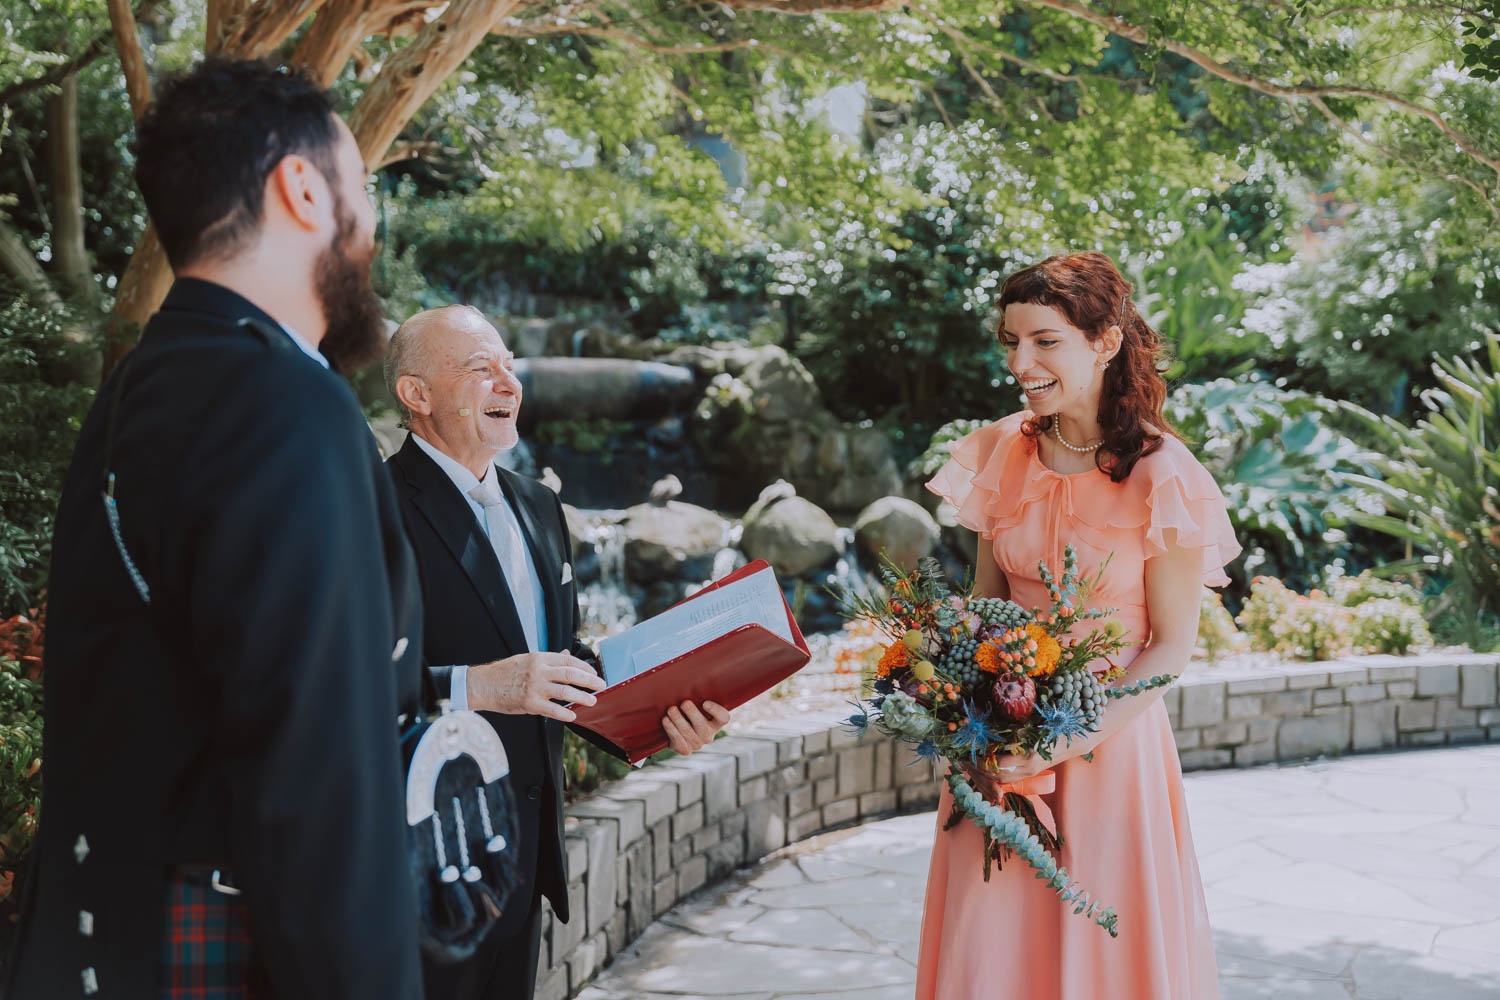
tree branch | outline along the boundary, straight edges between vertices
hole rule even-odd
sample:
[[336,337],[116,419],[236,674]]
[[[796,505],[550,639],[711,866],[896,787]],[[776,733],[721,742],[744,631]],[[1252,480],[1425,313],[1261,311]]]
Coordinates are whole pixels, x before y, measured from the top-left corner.
[[446,79],[486,37],[494,25],[514,11],[517,0],[452,0],[442,14],[423,28],[412,41],[387,61],[347,120],[367,164],[379,163],[406,123]]
[[[59,64],[37,77],[14,84],[0,93],[0,104],[8,104],[28,92],[56,84],[65,77],[84,68],[113,47],[114,35],[112,30],[98,35],[78,54],[66,62]],[[134,13],[133,20],[138,23],[161,4],[162,0],[141,0]]]
[[324,6],[324,0],[261,0],[240,12],[221,29],[222,44],[219,49],[223,54],[246,59],[262,58],[268,55],[308,18]]
[[903,6],[903,0],[720,0],[722,5],[737,10],[764,11],[796,16],[803,15],[838,13],[865,13],[895,10]]
[[112,29],[134,116],[138,121],[144,113],[151,97],[151,88],[135,20],[128,6],[127,0],[107,0]]
[[[1500,174],[1500,157],[1492,156],[1481,149],[1476,141],[1451,126],[1440,113],[1399,95],[1373,88],[1357,86],[1280,85],[1228,67],[1195,48],[1171,39],[1163,39],[1161,43],[1164,48],[1222,79],[1268,95],[1282,98],[1349,97],[1373,100],[1414,114],[1429,122],[1470,157]],[[1120,37],[1145,45],[1150,45],[1152,40],[1146,30],[1117,17],[1091,9],[1074,0],[1022,0],[1027,4],[1059,11],[1097,25]]]
[[[1058,82],[1083,83],[1079,76],[1065,74],[1042,66],[997,46],[982,45],[985,52],[1028,71]],[[951,39],[964,55],[971,54],[974,48],[980,44],[977,39],[971,38],[960,29],[944,20],[920,3],[913,3],[909,6]],[[965,60],[965,64],[972,75],[979,75]],[[988,85],[982,84],[987,93],[993,94]]]
[[618,40],[655,53],[670,55],[691,55],[752,49],[776,53],[791,57],[798,55],[790,50],[762,43],[754,38],[718,43],[687,45],[671,45],[654,42],[635,34],[617,29],[608,24],[596,25],[573,22],[551,22],[512,27],[508,24],[498,25],[493,34],[509,37],[540,37],[563,34],[574,34]]
[[1359,141],[1398,162],[1413,172],[1438,179],[1463,184],[1472,190],[1485,206],[1496,221],[1500,223],[1500,209],[1479,184],[1455,172],[1437,171],[1418,163],[1395,149],[1377,142],[1351,125],[1330,109],[1322,98],[1314,97],[1308,101],[1331,122]]
[[374,34],[390,33],[401,29],[415,16],[420,24],[420,13],[434,6],[433,0],[389,0],[384,4],[347,4],[325,5],[295,49],[290,62],[307,69],[324,87],[332,85],[364,40]]

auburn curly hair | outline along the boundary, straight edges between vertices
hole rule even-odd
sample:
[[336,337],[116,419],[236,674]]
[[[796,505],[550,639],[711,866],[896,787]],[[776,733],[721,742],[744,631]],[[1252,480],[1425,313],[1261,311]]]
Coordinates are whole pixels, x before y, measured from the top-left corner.
[[[996,305],[999,315],[994,333],[1003,342],[1005,332],[1003,322],[1004,306],[1015,303],[1040,305],[1056,308],[1093,343],[1112,326],[1118,325],[1122,333],[1120,349],[1104,371],[1098,418],[1102,431],[1102,443],[1095,455],[1096,465],[1116,483],[1125,480],[1139,460],[1162,446],[1164,434],[1175,433],[1163,413],[1166,396],[1165,353],[1161,337],[1130,303],[1132,288],[1109,257],[1096,251],[1053,256],[1011,274],[1002,285]],[[1033,417],[1023,424],[1023,433],[1034,438],[1051,428],[1054,416]]]

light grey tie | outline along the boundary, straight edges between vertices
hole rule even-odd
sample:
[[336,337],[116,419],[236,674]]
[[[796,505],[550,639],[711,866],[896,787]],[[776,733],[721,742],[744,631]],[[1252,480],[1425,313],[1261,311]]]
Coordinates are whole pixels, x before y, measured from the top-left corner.
[[513,514],[507,517],[506,501],[494,482],[485,481],[478,484],[469,491],[469,496],[484,507],[487,532],[498,557],[522,626],[528,650],[534,653],[538,647],[538,621],[536,604],[524,550],[524,542]]

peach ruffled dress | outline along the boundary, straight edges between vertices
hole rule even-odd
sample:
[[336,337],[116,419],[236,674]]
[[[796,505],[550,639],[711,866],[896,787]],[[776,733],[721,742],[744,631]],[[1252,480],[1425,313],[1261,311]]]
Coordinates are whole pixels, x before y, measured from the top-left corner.
[[[944,833],[952,799],[943,791],[924,907],[916,995],[919,1000],[1205,1000],[1219,997],[1216,965],[1204,894],[1189,827],[1176,748],[1164,705],[1158,700],[1126,728],[1099,746],[1091,763],[1076,757],[1055,767],[1055,791],[1045,796],[1065,841],[1059,861],[1095,898],[1119,912],[1118,939],[1064,905],[1018,858],[983,882],[981,834],[967,820]],[[1180,441],[1170,437],[1119,485],[1098,470],[1066,476],[1041,465],[1034,440],[1020,433],[1024,411],[969,434],[927,487],[953,505],[959,522],[989,539],[1016,601],[1027,608],[1050,604],[1037,567],[1043,559],[1060,574],[1066,544],[1077,547],[1081,572],[1092,574],[1113,554],[1090,605],[1118,609],[1114,617],[1143,642],[1151,635],[1144,589],[1145,560],[1165,552],[1164,531],[1175,528],[1178,545],[1201,550],[1203,582],[1214,587],[1228,582],[1221,568],[1240,553],[1217,484]],[[1137,646],[1116,662],[1133,660]]]

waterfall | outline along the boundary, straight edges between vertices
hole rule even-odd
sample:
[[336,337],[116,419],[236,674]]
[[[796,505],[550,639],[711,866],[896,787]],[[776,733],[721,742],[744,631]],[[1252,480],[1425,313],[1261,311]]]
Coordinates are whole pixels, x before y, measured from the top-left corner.
[[598,558],[599,578],[580,590],[579,600],[584,632],[589,635],[603,636],[621,631],[636,623],[637,617],[635,606],[629,595],[625,575],[625,540],[623,527],[619,522],[600,519],[592,524],[591,539]]

